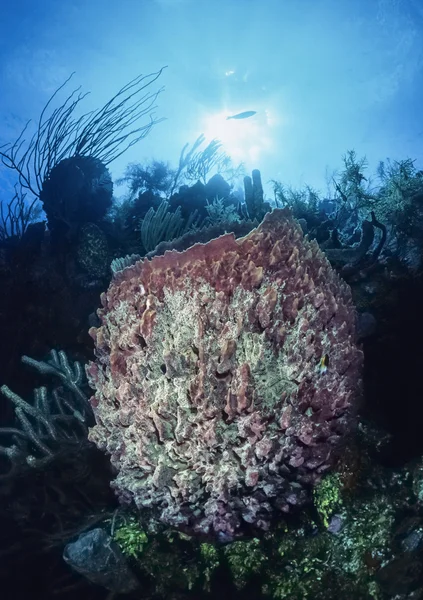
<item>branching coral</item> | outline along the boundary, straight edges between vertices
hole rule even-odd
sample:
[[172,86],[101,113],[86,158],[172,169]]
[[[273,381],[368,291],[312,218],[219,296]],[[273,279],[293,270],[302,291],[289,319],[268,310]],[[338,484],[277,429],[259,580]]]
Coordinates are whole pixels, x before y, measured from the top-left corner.
[[27,204],[25,199],[27,195],[18,190],[18,186],[15,186],[15,193],[11,200],[7,203],[0,202],[0,242],[13,238],[22,239],[29,225],[39,214],[39,208],[36,197],[31,203]]
[[208,225],[213,225],[221,223],[239,223],[241,219],[234,205],[230,205],[226,206],[222,198],[216,197],[211,203],[207,202],[206,209],[208,213],[208,217],[207,219]]
[[203,245],[198,243],[182,253],[173,251],[149,260],[140,261],[116,273],[108,291],[102,295],[101,327],[90,332],[95,341],[97,360],[87,368],[90,383],[96,391],[92,401],[97,425],[90,431],[90,439],[109,454],[118,474],[113,485],[122,503],[135,502],[139,509],[152,508],[163,522],[193,532],[216,535],[219,539],[230,540],[249,527],[268,529],[274,515],[310,500],[310,489],[333,464],[335,448],[354,422],[354,409],[360,393],[362,353],[355,343],[355,315],[349,288],[338,277],[315,242],[304,241],[301,229],[286,210],[275,210],[267,215],[261,225],[242,239],[228,233]]
[[92,418],[91,408],[84,390],[85,377],[81,365],[76,361],[71,365],[65,353],[52,350],[50,361],[38,361],[26,356],[21,358],[24,363],[35,368],[41,373],[59,377],[63,386],[54,388],[50,393],[45,386],[34,390],[34,402],[30,404],[5,385],[1,386],[0,392],[14,404],[16,417],[21,427],[0,427],[0,435],[13,440],[13,444],[0,446],[0,454],[7,457],[11,463],[11,470],[3,476],[9,477],[22,463],[35,468],[43,466],[52,460],[63,445],[77,443],[87,438],[88,426]]
[[191,149],[187,151],[189,143],[185,144],[180,153],[179,164],[173,175],[173,183],[171,187],[169,196],[171,197],[182,180],[195,182],[200,181],[204,184],[206,184],[211,172],[215,171],[220,174],[224,174],[230,181],[237,178],[243,173],[244,167],[243,162],[234,168],[230,158],[226,153],[221,150],[222,144],[219,140],[215,139],[210,141],[208,145],[201,151],[200,148],[206,139],[202,133],[193,144]]
[[[147,89],[162,74],[163,68],[156,73],[144,76],[140,75],[121,88],[114,97],[101,108],[75,118],[75,113],[86,94],[79,93],[79,88],[73,91],[62,104],[48,113],[59,92],[66,86],[72,75],[54,93],[42,111],[35,132],[27,144],[25,138],[29,122],[14,143],[3,145],[0,149],[0,159],[3,165],[16,171],[19,177],[19,183],[22,188],[29,190],[38,198],[44,182],[50,174],[53,168],[63,160],[74,156],[95,158],[107,165],[144,137],[159,120],[155,120],[151,113],[155,107],[155,102],[161,90],[149,93]],[[148,114],[150,115],[150,123],[139,125],[139,119]]]
[[175,212],[169,212],[169,203],[163,200],[156,211],[151,206],[141,223],[141,238],[143,246],[146,252],[153,251],[160,242],[172,240],[178,238],[191,229],[198,227],[200,219],[197,211],[194,211],[186,221],[182,218],[180,206]]

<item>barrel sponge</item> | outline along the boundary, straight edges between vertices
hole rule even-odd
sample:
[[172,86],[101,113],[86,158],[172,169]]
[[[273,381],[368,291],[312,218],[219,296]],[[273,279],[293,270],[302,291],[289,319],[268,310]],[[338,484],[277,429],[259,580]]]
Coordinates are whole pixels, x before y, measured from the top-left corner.
[[348,286],[339,278],[315,242],[304,239],[301,228],[286,210],[276,209],[266,215],[261,225],[239,240],[229,233],[207,243],[194,245],[183,252],[171,251],[150,260],[141,260],[117,273],[102,298],[101,327],[89,330],[95,342],[96,360],[87,365],[88,378],[95,392],[91,400],[97,421],[89,437],[100,449],[109,453],[117,474],[112,484],[121,502],[135,504],[139,510],[150,510],[162,522],[188,532],[228,541],[255,529],[267,530],[275,518],[309,501],[313,487],[334,464],[337,446],[354,425],[357,405],[361,395],[362,352],[355,342],[356,315]]

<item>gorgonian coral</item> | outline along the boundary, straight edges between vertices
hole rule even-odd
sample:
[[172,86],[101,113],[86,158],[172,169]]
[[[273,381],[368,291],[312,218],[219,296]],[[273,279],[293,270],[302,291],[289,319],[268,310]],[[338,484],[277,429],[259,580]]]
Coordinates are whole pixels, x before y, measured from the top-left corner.
[[92,401],[97,423],[90,433],[91,440],[110,455],[118,474],[113,484],[121,502],[134,502],[139,509],[152,508],[163,523],[231,540],[250,526],[267,529],[275,515],[307,500],[314,485],[333,463],[336,445],[354,423],[354,412],[361,388],[362,351],[355,344],[355,313],[348,286],[342,282],[316,244],[304,239],[300,227],[285,210],[274,210],[248,235],[238,240],[230,233],[204,244],[197,244],[182,253],[172,251],[151,260],[139,261],[116,274],[107,292],[102,295],[101,326],[90,331],[95,341],[97,360],[88,366],[89,381],[96,391]]

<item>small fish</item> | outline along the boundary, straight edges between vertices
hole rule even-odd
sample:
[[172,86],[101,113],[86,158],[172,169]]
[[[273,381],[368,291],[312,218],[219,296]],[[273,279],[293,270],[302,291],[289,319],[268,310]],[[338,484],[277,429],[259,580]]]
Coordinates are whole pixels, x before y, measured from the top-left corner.
[[322,374],[327,372],[329,364],[329,358],[328,354],[325,354],[321,359],[319,363],[318,368],[319,372]]
[[246,111],[227,117],[226,121],[227,120],[234,119],[243,119],[248,118],[256,114],[258,112],[256,111]]
[[73,413],[73,417],[80,421],[80,422],[85,423],[85,419],[81,412],[79,410],[75,409]]

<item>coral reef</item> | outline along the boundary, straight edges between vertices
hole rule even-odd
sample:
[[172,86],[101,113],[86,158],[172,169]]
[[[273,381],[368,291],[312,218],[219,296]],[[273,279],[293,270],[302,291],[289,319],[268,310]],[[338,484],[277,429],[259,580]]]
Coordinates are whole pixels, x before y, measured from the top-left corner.
[[149,209],[141,223],[141,235],[142,245],[146,253],[153,251],[160,242],[172,240],[180,237],[192,228],[196,228],[199,223],[198,211],[192,212],[190,216],[185,220],[182,216],[180,206],[173,212],[169,212],[169,203],[164,199],[156,210],[152,207]]
[[[93,590],[94,566],[109,577],[113,555],[120,557],[114,594],[122,592],[128,582],[125,562],[140,584],[127,598],[223,598],[344,598],[412,600],[423,595],[423,490],[421,373],[422,223],[423,174],[409,159],[378,168],[382,186],[377,192],[352,151],[344,158],[345,170],[334,177],[326,199],[308,186],[298,192],[274,181],[276,206],[291,209],[311,245],[280,212],[281,228],[269,216],[259,230],[252,231],[269,208],[256,170],[245,183],[245,195],[233,189],[229,172],[189,186],[187,161],[178,181],[178,192],[171,193],[175,173],[159,166],[136,171],[131,197],[107,209],[111,195],[110,176],[98,157],[74,156],[71,152],[53,162],[47,176],[37,179],[48,206],[49,226],[32,222],[42,204],[27,204],[21,187],[0,213],[0,288],[0,328],[4,332],[0,360],[0,500],[1,553],[0,576],[4,589],[14,589],[19,597],[74,597],[76,589],[102,598],[102,589]],[[365,401],[359,412],[354,435],[344,437],[353,421],[360,375],[353,362],[344,384],[335,357],[350,348],[339,326],[344,309],[350,338],[363,341]],[[96,406],[98,424],[91,436],[112,455],[113,463],[87,439],[92,416],[82,371],[93,352],[88,326],[100,327],[99,335]],[[164,227],[167,218],[187,220],[199,215],[198,226],[169,241]],[[83,574],[62,555],[65,544],[73,543],[81,532]],[[339,276],[349,283],[359,320],[353,327],[351,300],[316,248],[317,243]],[[114,280],[104,302],[103,323],[93,312],[111,276]],[[40,362],[27,356],[45,357],[50,347],[66,347],[75,363],[59,352]],[[38,370],[35,383],[17,368],[22,361]],[[351,389],[350,406],[331,406]],[[276,242],[283,251],[277,261],[268,263]],[[313,306],[312,284],[325,298]],[[57,380],[52,387],[42,387],[45,374]],[[254,269],[264,269],[255,281],[248,281]],[[115,475],[116,496],[108,486]],[[109,588],[106,580],[96,579],[97,585]],[[117,508],[118,498],[131,505]],[[306,426],[316,427],[307,438]],[[247,220],[250,208],[256,219]]]
[[161,522],[200,534],[212,534],[222,541],[230,541],[252,528],[268,529],[274,515],[311,500],[309,490],[333,464],[337,443],[350,430],[361,389],[362,352],[355,344],[355,314],[349,289],[337,276],[315,242],[304,241],[301,229],[286,210],[275,210],[249,235],[238,240],[230,233],[203,245],[197,244],[182,253],[171,251],[160,257],[142,261],[117,272],[106,294],[102,294],[101,327],[89,331],[95,341],[97,361],[89,364],[87,371],[90,383],[96,391],[92,401],[96,423],[89,436],[100,449],[108,452],[118,474],[113,485],[121,501],[154,510]]
[[238,224],[235,220],[230,222],[224,221],[220,221],[210,225],[206,225],[198,229],[189,231],[180,237],[168,242],[162,242],[156,246],[152,252],[147,253],[146,258],[152,258],[155,256],[163,255],[166,251],[173,250],[180,252],[185,250],[196,243],[206,243],[230,231],[234,234],[236,238],[245,236],[258,225],[258,220],[253,221],[242,219]]
[[257,168],[252,171],[252,178],[245,176],[244,181],[245,201],[247,208],[249,218],[252,219],[256,218],[261,220],[270,209],[269,203],[265,202],[260,172]]
[[[73,74],[54,92],[41,112],[34,132],[29,141],[25,141],[29,122],[25,126],[16,141],[0,147],[0,162],[6,167],[17,173],[20,189],[27,189],[36,197],[41,197],[41,193],[56,167],[72,158],[77,160],[92,159],[106,166],[121,155],[130,147],[145,137],[154,125],[163,119],[155,119],[151,113],[156,107],[154,103],[163,88],[155,92],[145,91],[147,87],[157,80],[165,67],[156,72],[145,76],[139,75],[124,86],[101,108],[76,116],[81,102],[87,94],[78,93],[79,88],[70,93],[63,103],[51,110],[56,102],[56,96],[66,86]],[[60,203],[60,213],[65,206],[54,190],[54,204]],[[151,121],[143,126],[139,122],[140,118],[148,114]],[[69,180],[63,180],[62,191],[65,183],[69,184]],[[97,179],[97,186],[103,184]],[[59,169],[55,175],[61,174]],[[47,191],[47,199],[51,195]]]
[[62,385],[50,390],[43,386],[34,390],[34,400],[32,404],[22,398],[5,385],[0,386],[0,393],[13,403],[16,417],[21,428],[11,427],[0,427],[0,436],[13,439],[13,443],[6,445],[0,445],[0,455],[6,456],[11,464],[10,469],[6,474],[0,473],[0,480],[10,477],[24,465],[34,468],[40,468],[54,460],[64,447],[81,446],[87,443],[88,426],[92,419],[92,413],[84,387],[85,382],[84,371],[80,363],[75,360],[72,366],[65,352],[52,350],[50,360],[46,361],[38,361],[27,356],[22,356],[22,362],[36,369],[43,375],[52,375],[61,379]]
[[[409,468],[394,469],[376,466],[370,458],[383,438],[382,433],[361,422],[349,451],[360,454],[362,465],[355,473],[353,486],[346,472],[351,466],[351,457],[344,453],[336,471],[326,475],[315,489],[314,506],[307,507],[294,521],[276,523],[272,530],[256,537],[251,537],[223,545],[215,542],[203,542],[195,535],[190,536],[158,524],[149,518],[147,511],[119,510],[97,525],[108,536],[110,532],[139,582],[139,588],[146,599],[177,597],[183,599],[229,597],[239,599],[308,599],[324,600],[344,598],[371,600],[375,598],[406,600],[422,597],[423,518],[411,508],[417,496],[409,493],[410,473]],[[90,548],[86,555],[86,565],[103,552],[102,548]]]

